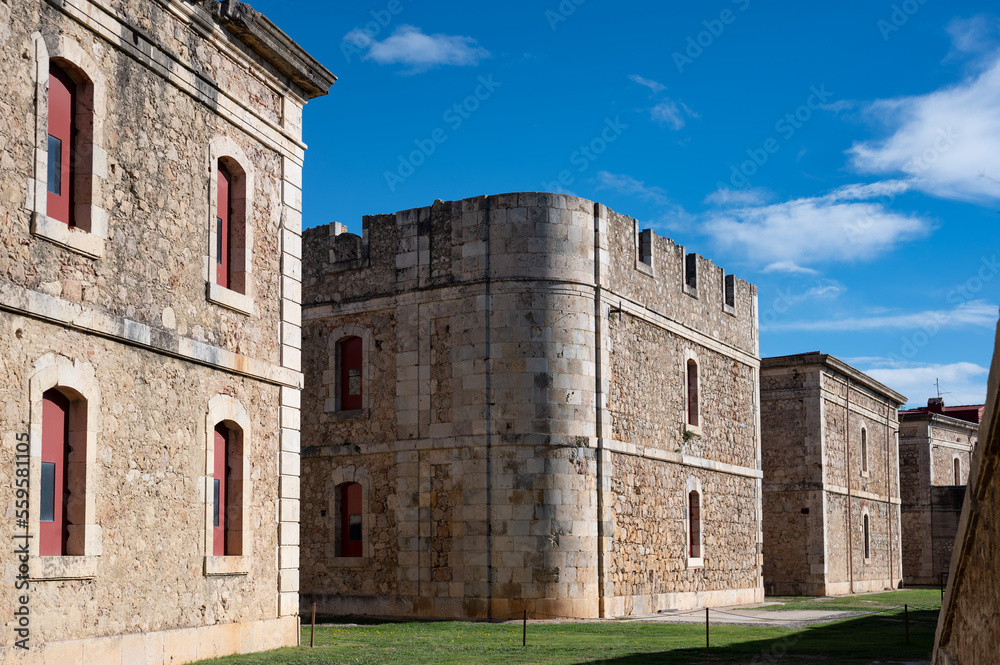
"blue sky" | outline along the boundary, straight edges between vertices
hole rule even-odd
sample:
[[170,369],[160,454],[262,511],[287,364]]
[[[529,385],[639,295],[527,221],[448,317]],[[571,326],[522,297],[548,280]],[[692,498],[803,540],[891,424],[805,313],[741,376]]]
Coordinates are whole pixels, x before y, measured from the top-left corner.
[[741,0],[612,3],[595,0],[472,2],[385,0],[333,4],[253,0],[253,4],[339,77],[330,94],[306,106],[305,227],[337,221],[360,233],[361,216],[428,205],[435,201],[514,191],[563,191],[606,203],[759,286],[762,357],[818,350],[838,356],[907,395],[913,405],[925,403],[939,377],[948,404],[983,402],[997,321],[1000,223],[1000,22],[994,2],[924,0],[818,3]]

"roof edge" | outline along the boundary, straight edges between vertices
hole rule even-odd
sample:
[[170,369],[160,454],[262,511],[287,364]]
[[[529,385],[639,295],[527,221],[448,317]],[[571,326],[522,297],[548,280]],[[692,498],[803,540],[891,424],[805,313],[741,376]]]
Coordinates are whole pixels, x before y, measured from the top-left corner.
[[337,77],[328,70],[265,16],[247,4],[238,0],[198,0],[199,6],[238,38],[301,88],[307,100],[326,95]]
[[847,363],[834,356],[816,351],[805,353],[771,357],[761,359],[761,369],[791,366],[823,366],[845,375],[856,382],[896,402],[901,406],[906,404],[908,398]]

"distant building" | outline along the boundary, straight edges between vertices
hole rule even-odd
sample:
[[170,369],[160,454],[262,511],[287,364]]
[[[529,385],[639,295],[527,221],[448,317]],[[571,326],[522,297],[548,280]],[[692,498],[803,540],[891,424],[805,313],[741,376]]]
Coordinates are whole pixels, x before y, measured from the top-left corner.
[[304,234],[303,358],[304,362],[301,585],[303,607],[317,601],[320,613],[502,619],[525,610],[536,616],[597,617],[762,601],[756,288],[600,204],[570,196],[529,192],[436,203],[429,207],[364,218],[364,236],[349,234],[336,224],[309,229]]
[[973,665],[997,663],[1000,656],[1000,566],[997,559],[1000,548],[1000,418],[1000,335],[998,335],[988,383],[988,395],[980,424],[979,440],[974,451],[958,530],[955,538],[946,594],[939,617],[934,650],[933,665]]
[[901,515],[904,583],[908,585],[935,585],[940,583],[950,564],[955,534],[957,530],[973,451],[977,440],[984,405],[945,407],[942,398],[930,398],[927,406],[899,412],[900,487],[902,503]]
[[896,588],[901,580],[899,485],[896,436],[898,428],[897,410],[906,398],[831,355],[815,353],[761,359],[761,399],[765,591],[770,595],[831,595]]

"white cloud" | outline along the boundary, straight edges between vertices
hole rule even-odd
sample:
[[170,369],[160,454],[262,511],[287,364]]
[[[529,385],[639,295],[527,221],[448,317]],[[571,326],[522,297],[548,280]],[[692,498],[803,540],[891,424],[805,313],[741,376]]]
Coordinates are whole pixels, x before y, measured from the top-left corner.
[[705,202],[711,204],[725,207],[738,206],[750,206],[763,204],[774,198],[768,190],[761,188],[733,189],[722,187],[705,197]]
[[656,81],[647,79],[637,75],[630,75],[628,78],[634,82],[646,87],[650,89],[654,95],[666,90],[666,86]]
[[951,310],[928,310],[920,312],[896,314],[883,314],[860,317],[795,321],[762,325],[762,331],[765,327],[770,332],[822,332],[888,330],[926,330],[929,334],[945,329],[972,327],[995,328],[998,318],[998,305],[981,300],[975,300],[960,304]]
[[368,49],[363,59],[372,60],[380,64],[402,64],[411,67],[410,73],[420,72],[440,65],[471,66],[477,65],[481,59],[490,57],[489,51],[477,45],[476,40],[470,37],[440,34],[426,35],[420,28],[409,25],[401,25],[388,37],[381,42],[374,39],[358,28],[345,35],[344,40],[360,48]]
[[601,170],[597,175],[597,190],[609,189],[663,206],[669,205],[670,201],[664,190],[655,186],[648,186],[643,182],[624,174],[616,174]]
[[755,258],[766,265],[779,266],[842,261],[870,260],[883,254],[905,240],[926,235],[932,227],[929,221],[917,216],[892,211],[879,203],[843,200],[849,195],[841,189],[827,196],[798,199],[771,205],[730,209],[708,213],[702,229],[722,248]]
[[[946,405],[984,404],[986,398],[989,369],[970,362],[958,362],[949,364],[910,365],[899,367],[872,367],[863,371],[877,380],[907,397],[909,405],[913,407],[926,405],[928,397],[936,396],[936,381],[940,380],[941,389]],[[868,365],[884,365],[883,359],[870,358]]]
[[[1000,52],[995,52],[985,68],[980,73],[952,86],[923,95],[875,101],[866,108],[868,114],[891,128],[891,135],[881,140],[856,143],[849,151],[853,166],[862,172],[905,176],[913,187],[936,197],[990,205],[1000,198],[1000,99]],[[971,33],[967,30],[958,37],[958,42],[971,49]]]
[[955,51],[962,53],[981,53],[996,47],[998,32],[1000,32],[1000,21],[996,17],[984,14],[968,18],[955,18],[947,25],[946,30],[951,38]]
[[759,272],[766,274],[777,273],[797,274],[810,275],[817,275],[818,271],[800,266],[791,261],[780,261],[769,264]]
[[686,118],[696,118],[699,116],[682,102],[674,100],[668,98],[654,106],[650,111],[652,119],[658,123],[667,125],[674,130],[680,130],[686,125]]

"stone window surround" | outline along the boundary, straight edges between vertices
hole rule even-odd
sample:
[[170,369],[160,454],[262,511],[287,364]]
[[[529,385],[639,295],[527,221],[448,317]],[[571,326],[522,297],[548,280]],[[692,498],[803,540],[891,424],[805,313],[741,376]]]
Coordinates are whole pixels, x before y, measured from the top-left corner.
[[[208,243],[205,273],[208,300],[223,307],[248,315],[253,315],[254,287],[252,268],[254,195],[255,191],[255,174],[252,164],[240,146],[231,137],[215,136],[209,144],[207,170],[209,178]],[[242,254],[243,260],[238,264],[234,263],[234,253],[231,247],[230,258],[231,271],[241,275],[244,286],[244,293],[221,286],[216,282],[217,238],[218,179],[217,170],[220,159],[224,160],[233,178],[234,183],[232,197],[234,218],[242,220],[244,231]]]
[[[90,258],[102,258],[108,233],[108,214],[100,205],[107,176],[107,154],[104,149],[104,122],[106,115],[106,85],[104,77],[94,60],[80,44],[66,35],[43,35],[36,31],[32,36],[32,77],[35,84],[35,137],[33,178],[28,178],[25,208],[32,213],[31,233]],[[73,211],[77,226],[73,227],[47,216],[48,126],[48,90],[50,60],[57,60],[78,84],[80,93],[77,100],[78,107],[89,113],[88,121],[78,124],[78,142],[75,150],[73,187],[76,198]]]
[[[204,426],[206,458],[205,463],[205,475],[200,483],[201,497],[205,511],[205,530],[203,542],[205,555],[204,566],[204,576],[249,574],[252,558],[251,545],[253,541],[247,508],[247,501],[253,494],[248,452],[252,438],[250,419],[243,405],[231,395],[217,394],[210,400]],[[213,550],[213,520],[214,436],[215,426],[221,422],[240,431],[242,442],[242,501],[239,507],[242,514],[240,555],[217,556],[210,554]]]
[[[61,580],[88,580],[96,577],[98,561],[103,549],[103,531],[96,523],[96,498],[99,479],[96,460],[97,445],[101,438],[102,426],[101,396],[99,383],[91,364],[49,352],[33,363],[33,372],[29,380],[29,414],[30,433],[28,546],[29,550],[29,578],[34,581]],[[75,431],[71,415],[70,438],[85,436],[84,521],[83,525],[70,525],[70,538],[82,545],[83,555],[38,556],[43,393],[52,388],[59,388],[74,402],[84,401],[86,405],[86,431]]]
[[955,477],[953,478],[956,486],[962,485],[961,481],[962,471],[962,467],[961,456],[958,454],[953,454],[953,472]]
[[[684,392],[683,399],[683,417],[684,431],[700,437],[703,433],[702,428],[703,423],[701,406],[703,402],[703,397],[701,377],[701,364],[697,354],[694,350],[685,350],[683,366],[682,367]],[[698,425],[693,425],[689,423],[688,410],[688,396],[689,392],[688,379],[688,362],[693,360],[696,366],[698,377],[697,419]]]
[[[324,384],[329,386],[328,396],[324,404],[324,411],[335,419],[367,418],[370,414],[371,370],[370,355],[374,336],[369,329],[358,324],[347,323],[330,331],[328,335],[328,369],[324,374]],[[340,356],[340,343],[343,339],[355,336],[362,339],[362,408],[348,411],[340,410],[342,388],[340,378],[341,361]]]
[[[685,550],[687,568],[704,568],[704,559],[705,555],[704,546],[704,533],[706,521],[705,516],[705,502],[700,479],[693,477],[689,477],[686,482],[683,498],[683,504],[685,508],[684,516]],[[690,557],[691,546],[690,539],[690,514],[689,497],[691,492],[696,492],[699,498],[700,546],[700,557]]]
[[[348,568],[365,566],[369,561],[372,555],[372,547],[370,535],[372,518],[369,500],[369,489],[371,485],[371,478],[367,469],[350,466],[336,468],[331,475],[331,480],[334,490],[328,500],[328,518],[331,524],[329,548],[330,552],[325,563],[329,566],[335,568]],[[349,483],[357,483],[361,486],[362,530],[362,557],[345,557],[337,555],[336,546],[339,535],[340,495],[342,486]]]

